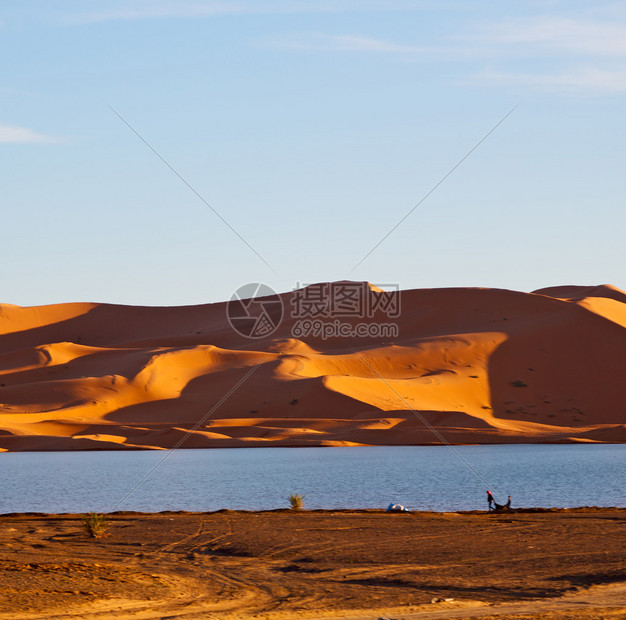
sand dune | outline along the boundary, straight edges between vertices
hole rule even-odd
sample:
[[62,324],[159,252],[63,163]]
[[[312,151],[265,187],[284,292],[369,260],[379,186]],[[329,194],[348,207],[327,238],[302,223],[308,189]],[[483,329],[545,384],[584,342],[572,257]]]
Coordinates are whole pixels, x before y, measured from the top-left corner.
[[597,314],[617,323],[626,328],[626,294],[622,291],[610,285],[601,285],[594,287],[580,287],[572,286],[548,288],[535,291],[536,294],[542,294],[576,303]]
[[[250,339],[238,334],[228,323],[225,303],[165,308],[120,306],[103,304],[65,304],[28,308],[0,304],[0,450],[45,450],[201,447],[278,446],[534,442],[626,442],[626,329],[626,293],[607,285],[594,287],[558,287],[527,293],[493,289],[435,289],[402,291],[399,317],[386,320],[398,325],[398,337],[294,337],[295,319],[287,314],[276,331],[264,339]],[[292,306],[294,292],[280,295],[286,310]],[[357,318],[343,318],[344,322],[356,326]],[[370,295],[384,295],[372,286]],[[369,321],[384,319],[380,312]]]

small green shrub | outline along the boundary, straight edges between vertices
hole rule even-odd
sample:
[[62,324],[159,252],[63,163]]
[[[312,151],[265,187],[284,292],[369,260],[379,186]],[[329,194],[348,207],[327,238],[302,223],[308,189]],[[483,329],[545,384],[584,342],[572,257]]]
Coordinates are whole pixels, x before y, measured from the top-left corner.
[[303,503],[305,496],[298,494],[291,494],[289,497],[290,506],[292,510],[301,510],[303,507]]
[[106,535],[106,532],[109,527],[109,523],[105,515],[100,514],[93,512],[81,516],[83,525],[88,534],[93,538],[100,538]]

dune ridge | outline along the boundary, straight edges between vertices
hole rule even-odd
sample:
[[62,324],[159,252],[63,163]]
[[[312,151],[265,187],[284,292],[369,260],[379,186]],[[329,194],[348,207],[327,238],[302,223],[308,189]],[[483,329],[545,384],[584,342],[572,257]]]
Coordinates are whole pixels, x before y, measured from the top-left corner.
[[[263,339],[248,339],[234,331],[227,320],[226,303],[176,307],[142,307],[87,303],[71,303],[29,308],[0,304],[0,450],[164,449],[179,445],[190,447],[397,445],[453,443],[562,442],[626,442],[624,387],[626,383],[626,293],[608,285],[592,287],[556,287],[528,293],[486,288],[419,289],[400,292],[401,312],[395,320],[399,334],[393,338],[293,337],[295,319],[287,314],[275,332]],[[293,292],[280,295],[286,309],[293,303]],[[371,294],[383,294],[370,286]]]

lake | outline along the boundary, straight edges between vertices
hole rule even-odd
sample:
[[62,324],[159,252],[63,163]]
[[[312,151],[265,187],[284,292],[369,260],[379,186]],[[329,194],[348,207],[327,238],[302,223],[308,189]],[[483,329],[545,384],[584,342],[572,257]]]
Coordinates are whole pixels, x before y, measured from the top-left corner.
[[384,508],[393,501],[415,510],[448,511],[486,509],[486,485],[502,499],[511,494],[513,507],[571,507],[587,505],[626,507],[626,444],[576,445],[503,445],[481,446],[423,446],[327,448],[260,448],[160,451],[134,451],[27,453],[0,453],[0,513],[17,512],[80,513],[89,511],[106,512],[125,510],[156,512],[166,510],[210,511],[223,508],[256,510],[288,507],[288,496],[293,493],[305,494],[304,508]]

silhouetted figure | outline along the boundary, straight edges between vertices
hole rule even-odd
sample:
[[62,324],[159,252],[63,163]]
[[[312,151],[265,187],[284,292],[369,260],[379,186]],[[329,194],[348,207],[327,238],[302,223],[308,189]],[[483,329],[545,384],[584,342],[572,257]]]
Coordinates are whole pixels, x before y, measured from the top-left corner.
[[495,501],[493,496],[491,492],[488,489],[487,492],[488,509],[489,511],[493,510],[495,505]]
[[495,501],[494,500],[495,511],[508,511],[510,510],[511,502],[511,496],[508,496],[508,500],[506,504],[503,505],[495,503]]

